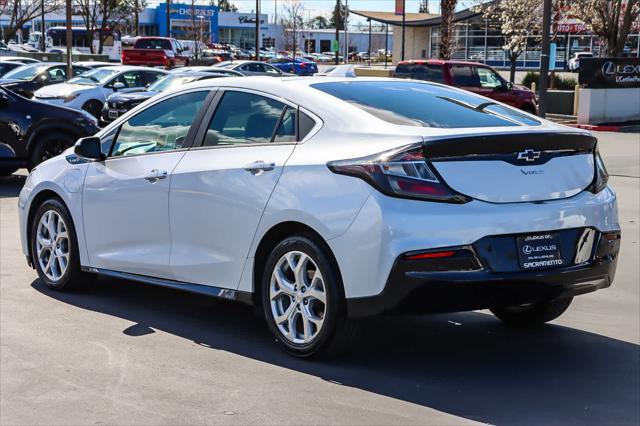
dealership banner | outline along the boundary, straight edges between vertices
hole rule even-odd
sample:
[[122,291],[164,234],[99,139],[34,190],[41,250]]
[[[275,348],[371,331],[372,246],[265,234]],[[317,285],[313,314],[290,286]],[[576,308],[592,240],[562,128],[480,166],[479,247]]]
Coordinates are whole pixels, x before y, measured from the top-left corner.
[[581,58],[579,68],[579,83],[589,88],[640,88],[640,58]]

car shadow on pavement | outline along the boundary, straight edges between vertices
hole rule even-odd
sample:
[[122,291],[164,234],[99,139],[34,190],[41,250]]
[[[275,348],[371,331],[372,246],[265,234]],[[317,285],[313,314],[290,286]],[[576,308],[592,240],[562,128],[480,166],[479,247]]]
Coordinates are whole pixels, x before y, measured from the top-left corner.
[[27,176],[23,175],[13,174],[8,176],[0,176],[0,198],[4,198],[17,197],[19,194],[26,180]]
[[383,317],[370,320],[362,337],[352,351],[338,359],[322,361],[297,360],[283,353],[273,342],[263,321],[255,317],[250,307],[210,298],[121,280],[101,278],[89,289],[75,293],[61,293],[49,290],[37,279],[31,284],[34,289],[64,303],[136,322],[122,332],[137,338],[160,330],[218,350],[222,350],[315,376],[331,382],[394,398],[480,422],[495,424],[638,424],[640,417],[638,395],[640,387],[639,346],[599,335],[557,325],[551,325],[525,330],[514,330],[503,325],[491,316],[480,313],[464,313],[415,317]]

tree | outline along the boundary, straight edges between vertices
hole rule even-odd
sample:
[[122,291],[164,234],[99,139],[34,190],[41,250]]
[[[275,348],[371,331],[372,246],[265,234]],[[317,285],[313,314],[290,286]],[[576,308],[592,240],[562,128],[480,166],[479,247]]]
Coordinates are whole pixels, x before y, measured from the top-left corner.
[[[41,15],[41,0],[10,0],[5,2],[1,7],[0,14],[4,15],[8,15],[8,27],[4,30],[3,35],[4,42],[11,40],[15,37],[18,30],[22,30],[25,24]],[[64,3],[62,0],[44,0],[45,14],[60,10]]]
[[341,0],[336,0],[336,5],[334,6],[334,10],[329,20],[329,28],[335,28],[339,31],[342,31],[344,28],[344,20],[346,12],[346,7]]
[[216,2],[220,10],[220,11],[229,12],[237,12],[238,8],[232,3],[228,0],[217,0],[217,3],[215,0],[211,0],[211,5],[216,5]]
[[419,9],[419,13],[430,13],[429,10],[429,5],[428,0],[423,0],[420,2]]
[[514,83],[516,68],[516,63],[517,59],[525,49],[529,38],[534,36],[539,39],[542,25],[542,0],[497,0],[492,2],[482,4],[479,7],[486,19],[498,22],[501,28],[504,41],[503,47],[510,62],[510,81]]
[[304,20],[304,4],[299,0],[283,0],[282,12],[279,16],[280,24],[283,32],[283,36],[285,44],[285,50],[291,50],[295,52],[300,46],[298,40],[299,36],[298,32],[303,28]]
[[640,14],[640,0],[565,0],[567,13],[583,21],[592,32],[602,38],[605,43],[606,51],[607,56],[619,56],[623,54],[625,44],[631,31],[633,23],[638,21]]
[[440,59],[449,60],[453,56],[454,28],[454,19],[457,0],[441,0],[440,4],[441,14],[441,27],[439,49],[439,55]]
[[310,20],[308,24],[309,27],[315,29],[325,29],[330,27],[330,22],[325,16],[319,15]]

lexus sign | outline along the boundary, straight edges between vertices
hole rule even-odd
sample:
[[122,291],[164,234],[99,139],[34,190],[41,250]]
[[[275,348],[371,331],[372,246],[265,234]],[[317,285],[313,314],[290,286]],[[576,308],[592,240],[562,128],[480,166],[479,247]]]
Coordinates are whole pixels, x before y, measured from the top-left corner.
[[579,70],[579,83],[590,88],[625,88],[640,87],[640,58],[581,58]]

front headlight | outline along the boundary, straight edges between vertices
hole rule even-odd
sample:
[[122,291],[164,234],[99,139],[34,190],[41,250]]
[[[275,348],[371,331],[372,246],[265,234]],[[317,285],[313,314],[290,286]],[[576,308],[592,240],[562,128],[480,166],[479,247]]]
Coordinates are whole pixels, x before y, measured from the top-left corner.
[[73,94],[68,94],[62,97],[62,98],[64,101],[65,102],[69,102],[77,98],[78,96],[78,94],[72,93]]

